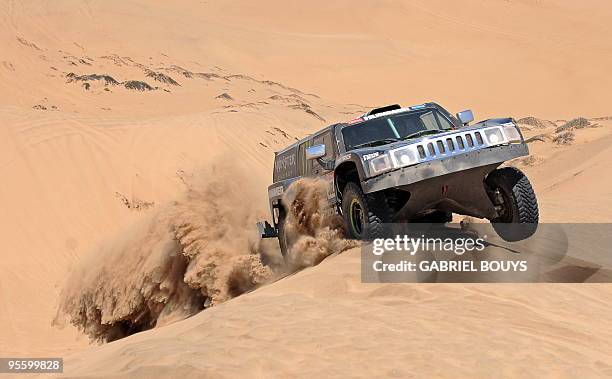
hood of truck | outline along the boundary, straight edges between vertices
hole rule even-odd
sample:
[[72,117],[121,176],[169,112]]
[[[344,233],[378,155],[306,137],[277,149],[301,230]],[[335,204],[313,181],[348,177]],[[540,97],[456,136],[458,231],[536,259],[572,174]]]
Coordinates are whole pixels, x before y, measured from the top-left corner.
[[475,131],[489,127],[498,126],[512,125],[516,126],[516,124],[512,118],[495,118],[481,121],[468,126],[453,129],[437,134],[433,134],[407,140],[399,141],[383,145],[372,147],[366,147],[350,150],[350,152],[361,156],[370,155],[377,152],[381,153],[398,148],[403,146],[421,143],[426,140],[437,139],[446,136],[453,135],[469,131]]
[[511,118],[498,118],[481,121],[472,125],[443,132],[403,141],[399,141],[384,145],[373,147],[366,147],[352,150],[348,153],[357,155],[363,164],[368,177],[376,175],[370,172],[368,162],[386,153],[391,157],[393,152],[403,148],[410,149],[415,159],[410,165],[418,164],[437,159],[441,159],[485,148],[501,145],[509,143],[504,138],[494,141],[488,136],[488,131],[502,128],[508,126],[517,126]]

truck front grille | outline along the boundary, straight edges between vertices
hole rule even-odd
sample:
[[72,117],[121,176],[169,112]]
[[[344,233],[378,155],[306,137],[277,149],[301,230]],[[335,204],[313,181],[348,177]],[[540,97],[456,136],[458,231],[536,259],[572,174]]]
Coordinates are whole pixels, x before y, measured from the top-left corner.
[[436,159],[440,159],[500,144],[505,142],[501,141],[496,143],[489,143],[485,136],[487,130],[499,127],[496,126],[491,128],[467,131],[457,131],[452,134],[448,134],[438,137],[434,136],[425,138],[407,146],[396,149],[392,151],[392,159],[396,162],[400,163],[394,156],[395,152],[410,150],[411,154],[416,160],[413,164],[424,162]]
[[424,147],[426,143],[417,143],[416,148],[419,154],[419,158],[427,160],[427,159],[438,158],[455,153],[463,152],[485,147],[485,143],[480,132],[469,132],[467,133],[463,133],[453,138],[445,136],[445,137],[438,139],[430,139],[426,144],[426,149]]

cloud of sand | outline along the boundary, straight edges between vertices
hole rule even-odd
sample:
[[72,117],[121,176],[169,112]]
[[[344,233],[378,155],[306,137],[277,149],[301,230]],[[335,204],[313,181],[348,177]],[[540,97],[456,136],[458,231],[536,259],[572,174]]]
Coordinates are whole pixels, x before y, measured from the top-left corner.
[[[327,256],[353,246],[355,242],[343,240],[339,220],[325,212],[327,194],[325,185],[317,180],[300,180],[291,186],[283,200],[290,211],[287,218],[288,231],[294,236],[288,259],[278,264],[278,250],[264,252],[256,236],[254,225],[258,212],[252,206],[254,199],[249,200],[248,187],[256,191],[260,188],[249,181],[249,176],[233,167],[217,167],[216,172],[202,175],[200,180],[195,180],[181,199],[149,213],[139,222],[111,241],[102,245],[80,264],[70,277],[61,295],[56,321],[61,324],[66,317],[93,340],[110,341],[141,331],[189,317],[206,308],[240,295],[289,272],[317,264]],[[269,264],[274,253],[277,265]]]
[[329,255],[343,251],[356,245],[356,241],[345,239],[342,220],[328,204],[328,185],[325,181],[316,179],[299,179],[290,186],[283,197],[282,201],[287,212],[285,229],[290,243],[288,254],[288,264],[290,271],[316,265]]
[[[111,341],[130,334],[192,315],[209,306],[219,303],[248,291],[267,281],[272,275],[271,269],[263,265],[253,247],[254,227],[257,211],[250,206],[244,188],[257,188],[247,184],[249,176],[237,172],[236,168],[218,167],[216,172],[208,172],[192,182],[183,198],[147,214],[144,218],[113,240],[100,246],[74,270],[61,295],[57,320],[60,324],[65,314],[71,322],[95,340]],[[236,185],[236,178],[242,179],[240,187]]]

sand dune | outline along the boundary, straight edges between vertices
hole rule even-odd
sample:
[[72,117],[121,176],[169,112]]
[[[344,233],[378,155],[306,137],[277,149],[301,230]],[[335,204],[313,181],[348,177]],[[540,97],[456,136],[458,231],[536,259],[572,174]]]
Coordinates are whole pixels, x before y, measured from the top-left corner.
[[606,309],[611,294],[606,285],[579,286],[565,285],[485,285],[362,285],[359,278],[360,250],[351,250],[287,279],[203,312],[187,320],[157,330],[146,332],[70,357],[66,369],[75,377],[87,377],[94,373],[107,377],[137,377],[185,375],[189,377],[285,376],[308,377],[319,375],[334,377],[410,376],[465,377],[524,377],[602,377],[610,375],[610,316]]
[[[543,221],[610,222],[610,180],[602,175],[611,161],[612,123],[609,101],[612,31],[608,22],[612,8],[607,2],[558,0],[361,2],[359,6],[344,0],[305,3],[229,1],[219,2],[105,1],[0,1],[0,177],[0,238],[3,242],[0,273],[0,356],[65,356],[67,376],[159,377],[246,376],[468,376],[603,376],[611,374],[608,285],[453,286],[361,285],[357,249],[329,257],[318,265],[211,308],[187,319],[101,346],[89,346],[88,338],[71,326],[52,326],[62,291],[72,272],[88,274],[87,263],[113,266],[108,246],[133,236],[137,226],[180,206],[185,192],[200,191],[217,180],[241,193],[231,203],[208,199],[189,209],[202,218],[210,207],[218,207],[243,237],[253,219],[267,216],[266,187],[270,181],[273,152],[327,124],[352,118],[372,106],[398,102],[405,104],[436,100],[454,112],[471,106],[479,119],[492,116],[535,117],[522,125],[534,157],[516,164],[528,173],[538,194]],[[571,128],[572,138],[559,138],[558,126],[579,115],[597,127]],[[223,169],[228,161],[239,172],[248,172],[248,182]],[[240,237],[236,251],[248,250],[249,238]],[[87,281],[102,289],[105,276]]]
[[[87,377],[93,373],[114,377],[172,375],[178,370],[184,375],[197,377],[203,375],[223,377],[280,375],[306,377],[316,375],[369,377],[383,374],[389,376],[505,376],[601,377],[610,375],[610,319],[605,309],[610,290],[607,285],[456,285],[362,284],[360,277],[360,250],[354,249],[328,258],[318,265],[207,310],[185,321],[129,337],[123,340],[70,356],[66,368],[76,377]],[[609,140],[611,124],[596,129],[576,131],[579,137],[574,145],[561,147],[549,141],[533,149],[543,157],[539,163],[525,166],[542,198],[543,214],[549,222],[561,222],[569,219],[607,221],[601,202],[570,203],[572,198],[565,196],[562,208],[555,208],[557,186],[580,186],[582,173],[587,177],[597,173],[599,160],[576,162],[576,152]],[[554,177],[550,174],[557,164],[568,169]],[[602,149],[600,159],[610,161],[609,151]],[[163,360],[153,356],[152,351],[163,351]],[[266,359],[255,351],[260,349],[266,352]],[[581,169],[580,175],[565,175]]]
[[[605,90],[611,85],[607,69],[612,63],[609,17],[612,11],[602,1],[493,1],[465,0],[458,2],[416,0],[381,3],[369,0],[354,6],[343,0],[289,4],[275,0],[257,4],[247,1],[206,2],[186,1],[170,4],[162,1],[100,2],[78,2],[59,0],[52,5],[39,2],[6,1],[2,6],[3,50],[3,85],[13,89],[10,95],[4,90],[0,95],[9,104],[33,103],[54,94],[66,109],[79,98],[69,89],[54,85],[66,73],[112,75],[117,81],[142,80],[153,86],[160,84],[142,72],[140,64],[157,73],[162,64],[174,65],[173,71],[160,71],[182,85],[175,92],[189,92],[184,72],[215,74],[214,68],[219,67],[233,74],[246,74],[261,80],[278,81],[340,102],[373,105],[392,102],[415,103],[435,99],[454,109],[471,106],[483,117],[501,114],[572,117],[579,111],[590,118],[608,114]],[[195,99],[192,91],[188,97],[164,97],[164,112],[182,113],[190,105],[208,103],[209,99]],[[160,108],[144,110],[139,107],[138,112],[162,112]],[[37,85],[38,92],[28,91],[29,83]],[[103,62],[115,63],[105,68]]]

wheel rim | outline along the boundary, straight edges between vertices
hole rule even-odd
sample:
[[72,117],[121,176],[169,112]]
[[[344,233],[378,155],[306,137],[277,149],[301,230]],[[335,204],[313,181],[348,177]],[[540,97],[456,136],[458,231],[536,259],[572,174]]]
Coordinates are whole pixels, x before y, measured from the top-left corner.
[[353,230],[357,236],[361,236],[363,231],[364,219],[364,212],[362,207],[359,201],[355,199],[353,199],[350,205],[350,219]]

